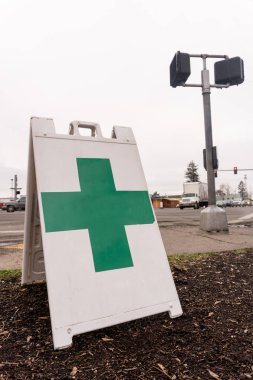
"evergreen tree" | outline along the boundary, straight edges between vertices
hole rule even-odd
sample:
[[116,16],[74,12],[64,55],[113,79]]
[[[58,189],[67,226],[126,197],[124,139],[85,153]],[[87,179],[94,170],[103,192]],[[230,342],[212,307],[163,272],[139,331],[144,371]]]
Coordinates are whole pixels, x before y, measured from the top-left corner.
[[151,198],[154,199],[155,198],[159,198],[160,196],[160,195],[156,190],[152,195],[151,193]]
[[190,161],[190,163],[188,165],[187,169],[185,173],[185,178],[188,180],[185,182],[197,182],[199,181],[198,166],[193,162],[195,161]]
[[241,197],[243,200],[246,196],[247,198],[247,190],[245,182],[241,181],[240,182],[238,186],[238,192],[241,196]]

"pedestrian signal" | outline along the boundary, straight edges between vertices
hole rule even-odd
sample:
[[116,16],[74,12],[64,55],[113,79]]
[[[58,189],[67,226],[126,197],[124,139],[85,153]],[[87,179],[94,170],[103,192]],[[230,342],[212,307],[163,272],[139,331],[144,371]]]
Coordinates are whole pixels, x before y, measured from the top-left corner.
[[243,83],[244,79],[244,64],[243,60],[239,57],[234,57],[234,58],[222,60],[215,63],[214,66],[215,83],[218,84],[225,84],[223,85],[229,84],[230,86],[235,85],[237,85]]
[[182,85],[184,85],[191,73],[190,64],[190,58],[189,54],[178,51],[175,55],[170,65],[170,84],[172,87],[176,87]]

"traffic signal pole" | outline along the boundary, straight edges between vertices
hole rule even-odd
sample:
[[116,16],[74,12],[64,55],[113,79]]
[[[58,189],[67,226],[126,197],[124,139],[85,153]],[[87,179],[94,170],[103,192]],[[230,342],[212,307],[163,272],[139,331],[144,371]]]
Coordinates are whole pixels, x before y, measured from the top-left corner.
[[228,59],[227,55],[211,55],[203,54],[199,55],[195,54],[190,54],[189,57],[201,58],[203,62],[203,69],[201,72],[201,84],[181,84],[185,87],[201,87],[202,89],[205,133],[206,153],[207,185],[208,183],[208,207],[200,212],[200,228],[208,232],[217,231],[228,231],[228,227],[226,211],[216,206],[215,179],[215,175],[213,163],[213,145],[212,130],[211,107],[211,102],[210,97],[211,91],[211,87],[220,88],[225,88],[229,87],[229,83],[225,84],[210,84],[209,71],[206,66],[206,58],[219,58]]
[[213,163],[212,150],[213,144],[212,131],[211,108],[210,94],[211,92],[210,87],[209,72],[206,68],[206,61],[203,57],[203,62],[204,68],[201,73],[202,85],[203,104],[204,110],[205,137],[206,145],[206,158],[207,172],[208,194],[208,206],[216,205],[215,182]]
[[210,83],[209,71],[206,67],[206,58],[208,58],[204,55],[202,56],[203,64],[203,69],[201,73],[201,81],[203,101],[204,119],[205,132],[206,152],[206,165],[207,173],[208,195],[208,206],[206,210],[201,211],[200,218],[200,227],[201,229],[209,232],[214,231],[227,231],[228,229],[227,216],[225,211],[220,209],[216,204],[215,181],[215,176],[213,164],[213,145],[212,130],[211,107],[211,103],[210,96],[211,92]]
[[[207,170],[208,194],[208,207],[201,212],[200,217],[200,228],[208,232],[215,231],[228,231],[227,215],[225,211],[216,206],[215,181],[215,174],[214,170],[218,170],[216,151],[213,146],[212,135],[211,106],[210,98],[211,88],[226,88],[233,85],[237,85],[243,83],[244,79],[244,65],[243,60],[239,57],[230,58],[226,55],[193,54],[183,53],[178,51],[175,55],[170,65],[170,85],[174,88],[178,86],[189,87],[202,87],[204,113],[205,133],[205,137],[206,147],[204,155],[204,164]],[[203,69],[201,72],[201,84],[185,84],[191,73],[190,62],[190,58],[201,58],[203,62]],[[206,62],[207,58],[212,58],[223,59],[214,64],[214,74],[215,83],[210,85],[209,72],[206,66]]]

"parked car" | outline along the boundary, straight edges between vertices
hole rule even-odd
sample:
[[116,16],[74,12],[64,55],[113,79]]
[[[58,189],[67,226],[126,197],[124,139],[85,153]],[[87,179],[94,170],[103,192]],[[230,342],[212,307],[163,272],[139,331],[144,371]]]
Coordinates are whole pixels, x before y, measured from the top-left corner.
[[224,207],[233,207],[233,201],[229,199],[225,199],[227,200],[224,200]]
[[1,198],[0,199],[0,211],[2,208],[6,203],[7,202],[12,201],[10,200],[14,200],[12,198],[5,197]]
[[25,210],[26,198],[27,197],[21,197],[19,200],[15,201],[6,202],[2,208],[2,209],[7,211],[8,212],[12,212],[20,210]]
[[241,207],[242,205],[242,201],[240,199],[236,199],[232,201],[232,206],[235,207],[239,207],[237,206]]
[[216,203],[217,206],[220,207],[225,207],[225,202],[222,200],[218,200]]

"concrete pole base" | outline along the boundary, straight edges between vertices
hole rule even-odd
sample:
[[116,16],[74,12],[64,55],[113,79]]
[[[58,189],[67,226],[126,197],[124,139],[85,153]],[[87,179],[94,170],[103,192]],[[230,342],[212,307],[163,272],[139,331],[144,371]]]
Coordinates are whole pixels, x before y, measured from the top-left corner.
[[222,209],[215,205],[212,205],[201,211],[200,216],[200,229],[208,232],[215,231],[228,231],[228,227],[226,211]]

